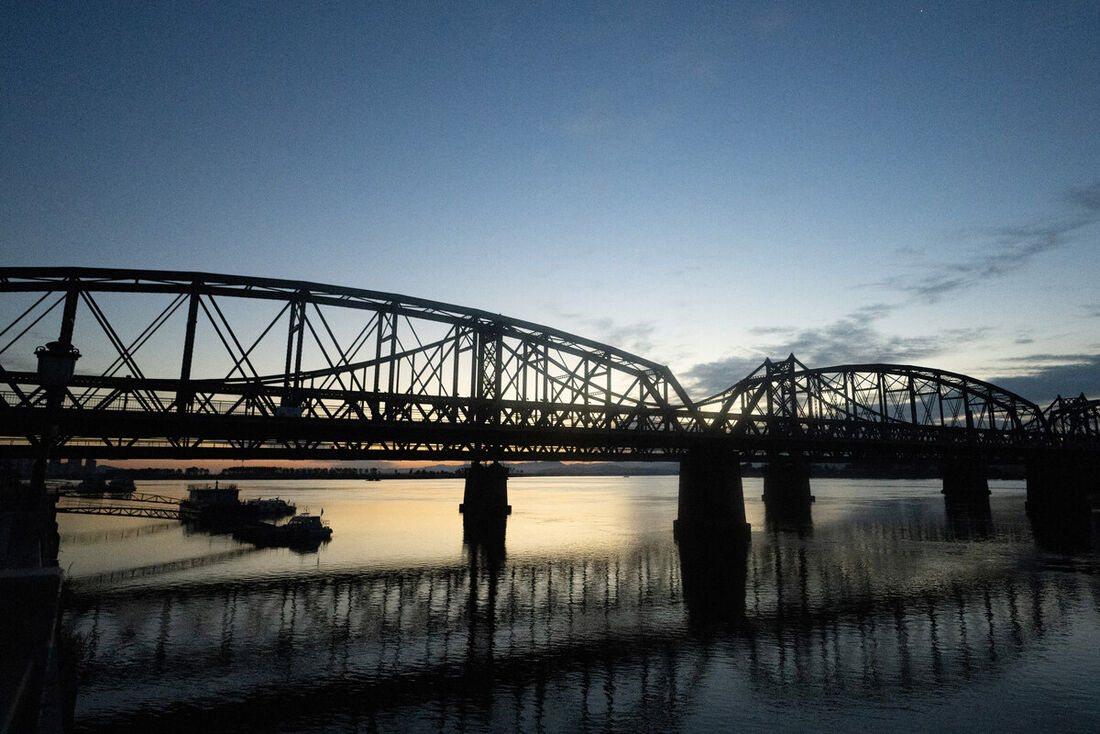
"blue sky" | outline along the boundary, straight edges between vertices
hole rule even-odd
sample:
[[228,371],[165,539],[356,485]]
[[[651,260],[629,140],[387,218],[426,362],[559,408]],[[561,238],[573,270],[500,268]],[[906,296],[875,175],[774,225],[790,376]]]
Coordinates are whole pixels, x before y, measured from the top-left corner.
[[994,380],[1044,405],[1057,393],[1100,395],[1100,2],[637,3],[4,3],[0,14],[0,264],[113,266],[197,270],[301,279],[401,293],[479,308],[561,328],[669,364],[697,396],[729,385],[764,359],[794,352],[808,365],[888,360],[937,367]]

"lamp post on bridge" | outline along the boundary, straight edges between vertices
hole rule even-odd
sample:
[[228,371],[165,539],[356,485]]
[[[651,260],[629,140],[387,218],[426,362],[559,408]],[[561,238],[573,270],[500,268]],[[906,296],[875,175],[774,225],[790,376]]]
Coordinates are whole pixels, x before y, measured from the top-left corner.
[[64,398],[65,392],[75,370],[75,363],[81,356],[79,351],[69,343],[61,341],[53,341],[36,349],[35,354],[38,360],[37,370],[40,383],[45,390],[47,398],[45,422],[40,435],[40,451],[33,468],[31,480],[31,488],[37,502],[41,503],[45,495],[45,478],[50,452],[57,439],[58,429],[58,415]]
[[40,430],[39,451],[34,463],[28,493],[20,498],[20,510],[28,513],[32,525],[36,527],[37,565],[41,567],[56,566],[59,541],[55,516],[45,488],[45,480],[51,451],[59,438],[59,415],[67,386],[71,380],[80,352],[70,344],[63,331],[62,339],[37,348],[35,352],[38,362],[37,370],[40,384],[46,393],[46,413]]

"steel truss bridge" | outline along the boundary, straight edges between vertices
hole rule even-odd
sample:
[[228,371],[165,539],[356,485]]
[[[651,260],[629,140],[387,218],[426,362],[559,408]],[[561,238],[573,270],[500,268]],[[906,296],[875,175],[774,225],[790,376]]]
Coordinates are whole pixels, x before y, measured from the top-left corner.
[[[809,369],[793,357],[770,361],[720,394],[694,401],[667,367],[613,347],[558,330],[484,311],[387,293],[286,280],[186,272],[75,268],[0,268],[0,457],[59,456],[109,458],[210,458],[679,460],[695,448],[736,451],[746,458],[797,452],[818,460],[873,458],[934,460],[966,455],[992,461],[1024,461],[1036,454],[1100,455],[1100,400],[1060,398],[1046,409],[994,385],[955,373],[905,365],[865,364]],[[57,379],[48,359],[78,351],[74,372]]]

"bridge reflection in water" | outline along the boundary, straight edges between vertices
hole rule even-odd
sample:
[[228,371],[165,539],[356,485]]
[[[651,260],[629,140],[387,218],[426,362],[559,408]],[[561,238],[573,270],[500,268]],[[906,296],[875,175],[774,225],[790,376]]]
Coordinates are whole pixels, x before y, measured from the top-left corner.
[[472,730],[674,729],[698,723],[713,706],[716,687],[729,702],[714,710],[787,705],[792,698],[828,700],[837,709],[869,701],[895,706],[984,683],[995,687],[1018,661],[1100,610],[1100,590],[1077,575],[1045,572],[1026,523],[1006,516],[946,518],[928,503],[884,521],[873,507],[852,509],[843,522],[773,524],[732,555],[646,536],[625,549],[604,553],[508,556],[503,538],[467,533],[463,564],[356,570],[320,576],[304,573],[277,578],[116,587],[88,580],[76,583],[70,621],[85,641],[79,720],[85,730],[138,731],[169,729],[290,731],[417,728]]

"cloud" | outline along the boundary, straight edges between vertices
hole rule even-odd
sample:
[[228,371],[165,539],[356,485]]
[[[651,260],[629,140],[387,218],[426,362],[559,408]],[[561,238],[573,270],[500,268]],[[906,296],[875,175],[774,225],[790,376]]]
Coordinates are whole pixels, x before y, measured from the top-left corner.
[[557,319],[573,322],[577,326],[568,330],[573,333],[644,357],[655,348],[651,339],[656,329],[655,323],[642,321],[625,324],[616,323],[613,319],[606,317],[587,318],[577,312],[565,311],[553,305],[547,306]]
[[695,364],[680,376],[684,387],[694,398],[703,398],[724,390],[759,367],[767,355],[762,352],[758,355],[741,357],[733,356],[711,362]]
[[1066,194],[1066,199],[1071,203],[1089,212],[1100,215],[1100,182],[1095,182],[1089,186],[1072,189]]
[[1035,354],[1004,361],[1014,364],[1011,376],[993,377],[988,381],[1045,407],[1059,395],[1066,397],[1075,397],[1082,393],[1091,398],[1100,397],[1100,354]]
[[750,353],[757,356],[740,355],[691,367],[684,375],[687,388],[697,395],[709,395],[724,389],[746,376],[762,362],[765,355],[777,359],[792,353],[808,366],[817,367],[857,363],[892,363],[917,364],[929,357],[984,338],[988,330],[984,328],[946,329],[933,335],[910,337],[884,335],[874,324],[898,308],[888,304],[874,304],[862,307],[824,326],[812,328],[776,327],[759,328],[751,332],[771,344],[755,346]]
[[1062,220],[1042,223],[1038,222],[987,229],[977,233],[981,241],[981,253],[966,260],[926,265],[919,276],[899,276],[872,284],[906,293],[916,300],[928,303],[934,303],[955,292],[969,288],[981,282],[1002,277],[1021,269],[1037,256],[1063,246],[1072,234],[1100,220],[1100,181],[1088,186],[1069,190],[1064,198],[1076,210],[1072,215]]
[[640,355],[644,355],[655,347],[650,339],[655,329],[655,324],[647,322],[637,322],[629,324],[616,324],[611,318],[590,318],[581,320],[582,324],[592,329],[598,336],[599,341]]

